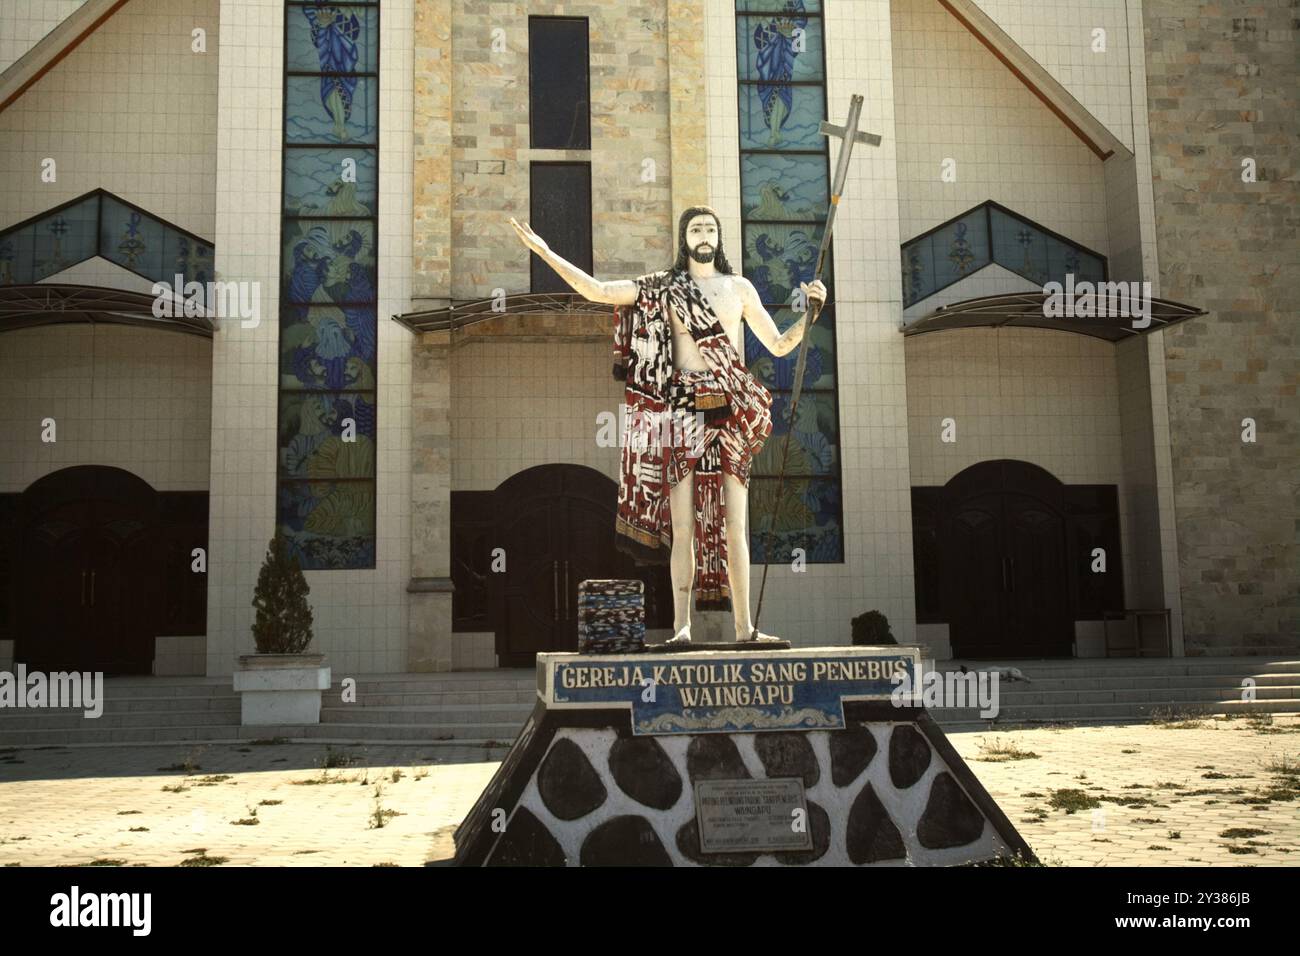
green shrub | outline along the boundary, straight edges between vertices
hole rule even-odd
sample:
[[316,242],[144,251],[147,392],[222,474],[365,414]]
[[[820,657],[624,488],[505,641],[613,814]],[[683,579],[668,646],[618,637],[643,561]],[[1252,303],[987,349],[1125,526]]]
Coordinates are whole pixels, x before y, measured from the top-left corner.
[[301,654],[312,640],[312,612],[307,600],[309,588],[296,557],[290,557],[284,539],[277,533],[270,542],[259,575],[252,604],[256,612],[252,630],[258,654]]
[[897,641],[892,634],[887,618],[877,610],[871,610],[852,619],[852,645],[896,645]]

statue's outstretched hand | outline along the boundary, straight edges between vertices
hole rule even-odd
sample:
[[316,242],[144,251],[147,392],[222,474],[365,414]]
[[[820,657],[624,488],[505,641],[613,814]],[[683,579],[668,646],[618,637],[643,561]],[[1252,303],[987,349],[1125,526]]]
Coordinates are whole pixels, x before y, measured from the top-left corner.
[[530,249],[540,255],[544,255],[550,251],[547,243],[530,228],[528,224],[521,224],[512,216],[509,221],[523,243]]
[[800,282],[800,287],[807,298],[810,312],[816,306],[818,316],[820,312],[820,304],[824,304],[827,297],[827,290],[821,280],[815,280],[812,284]]

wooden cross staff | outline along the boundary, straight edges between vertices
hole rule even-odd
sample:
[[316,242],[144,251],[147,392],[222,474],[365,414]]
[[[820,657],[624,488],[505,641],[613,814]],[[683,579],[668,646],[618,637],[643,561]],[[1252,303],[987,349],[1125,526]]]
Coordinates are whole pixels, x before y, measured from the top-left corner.
[[[879,135],[859,131],[857,127],[864,98],[856,93],[851,99],[848,117],[844,126],[835,126],[823,120],[819,127],[819,134],[841,139],[829,202],[829,209],[822,236],[813,281],[817,281],[821,276],[839,203],[848,173],[849,161],[855,142],[878,146],[882,143]],[[753,624],[752,640],[758,640],[758,623],[761,613],[772,551],[772,538],[783,499],[782,495],[791,434],[794,429],[803,382],[810,341],[810,331],[821,311],[822,302],[814,301],[806,323],[797,358],[790,410],[790,422],[783,439],[777,490],[765,538],[763,573]]]

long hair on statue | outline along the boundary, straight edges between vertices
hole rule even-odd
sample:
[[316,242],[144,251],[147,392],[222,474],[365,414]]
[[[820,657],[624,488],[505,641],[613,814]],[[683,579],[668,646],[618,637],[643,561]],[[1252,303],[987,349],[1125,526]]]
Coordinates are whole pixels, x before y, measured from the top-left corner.
[[723,247],[723,232],[720,218],[714,209],[705,205],[696,205],[684,210],[679,220],[678,242],[679,241],[677,258],[673,268],[678,272],[687,270],[690,257],[686,239],[686,230],[691,219],[697,216],[706,214],[712,216],[717,226],[718,239],[713,262],[718,273],[728,275],[735,274],[726,258]]

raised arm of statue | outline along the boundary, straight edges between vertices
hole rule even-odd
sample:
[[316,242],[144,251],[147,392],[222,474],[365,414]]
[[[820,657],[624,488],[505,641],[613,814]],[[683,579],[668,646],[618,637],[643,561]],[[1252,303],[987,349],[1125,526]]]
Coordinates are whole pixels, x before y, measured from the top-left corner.
[[521,224],[511,216],[509,221],[523,243],[546,262],[577,292],[590,301],[614,305],[630,305],[636,301],[638,290],[636,282],[631,280],[616,280],[604,282],[596,279],[552,251],[544,240],[530,229],[527,223]]

